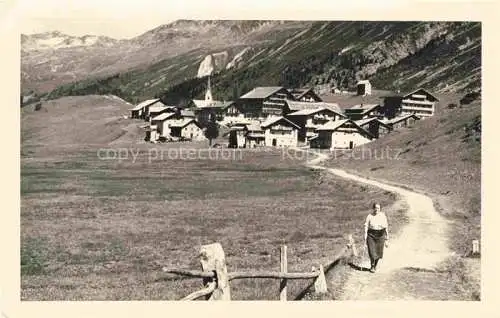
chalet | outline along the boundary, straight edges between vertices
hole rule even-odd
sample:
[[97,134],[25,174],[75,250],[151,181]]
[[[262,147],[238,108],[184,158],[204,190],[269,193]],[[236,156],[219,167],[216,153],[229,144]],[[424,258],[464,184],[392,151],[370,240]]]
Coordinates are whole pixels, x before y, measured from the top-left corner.
[[318,134],[315,138],[311,139],[311,147],[334,149],[340,148],[341,149],[351,149],[355,147],[371,141],[374,137],[371,133],[362,128],[353,121],[349,119],[344,119],[337,121],[331,121],[318,128],[317,129]]
[[245,127],[247,131],[246,136],[246,145],[249,149],[250,148],[260,147],[265,145],[265,133],[264,131],[259,124],[252,124]]
[[299,110],[288,114],[285,117],[300,127],[298,137],[299,141],[306,141],[316,135],[316,128],[321,126],[330,121],[334,121],[347,118],[346,116],[340,112],[332,110],[331,108],[323,107],[317,107],[319,108],[305,109]]
[[368,80],[361,80],[356,83],[357,90],[357,95],[366,96],[366,95],[370,95],[372,94],[371,89],[372,89],[371,84]]
[[359,105],[355,105],[350,108],[345,109],[345,114],[349,119],[354,120],[359,120],[368,118],[373,117],[383,117],[382,111],[382,107],[378,104],[357,104]]
[[159,99],[151,99],[142,102],[130,109],[129,110],[131,114],[129,118],[145,119],[149,109],[149,106],[159,101]]
[[157,138],[152,138],[153,136],[149,139],[154,140],[155,140],[160,137],[169,137],[170,135],[170,129],[168,126],[168,121],[170,120],[174,120],[180,116],[176,113],[163,113],[151,119],[151,123],[150,126],[152,131],[154,131],[157,136]]
[[257,87],[240,97],[236,102],[236,107],[239,113],[243,114],[244,117],[249,118],[255,118],[260,120],[264,120],[270,116],[282,116],[288,112],[285,100],[288,99],[293,100],[294,98],[292,94],[288,90],[283,87]]
[[278,117],[269,117],[266,121],[261,124],[261,127],[264,132],[264,142],[266,146],[286,147],[289,146],[297,146],[298,140],[298,131],[301,128],[289,120],[281,116]]
[[420,117],[414,114],[408,114],[406,115],[401,115],[392,119],[388,120],[385,121],[385,124],[389,126],[392,130],[399,128],[412,126],[416,121],[421,119]]
[[210,121],[214,120],[221,121],[224,117],[224,113],[227,108],[234,103],[231,101],[223,101],[213,100],[211,89],[210,78],[209,76],[207,88],[204,100],[193,100],[194,107],[193,109],[195,117],[200,124],[204,127]]
[[289,89],[289,91],[293,96],[295,101],[310,102],[320,102],[323,100],[314,92],[313,88],[304,88],[300,89]]
[[224,118],[222,119],[221,124],[228,126],[244,121],[249,121],[245,118],[244,114],[239,111],[235,103],[232,103],[232,104],[224,108],[223,114]]
[[159,100],[153,104],[149,105],[149,108],[146,114],[146,118],[151,122],[152,118],[164,113],[172,113],[176,112],[176,107],[172,106],[168,106],[164,104]]
[[435,112],[435,106],[439,99],[435,96],[426,90],[421,88],[404,96],[401,102],[401,115],[415,114],[423,118],[433,116]]
[[356,124],[370,133],[375,137],[373,138],[379,138],[379,137],[388,133],[391,131],[391,126],[382,121],[377,118],[372,117],[372,118],[363,119],[361,120],[355,121]]
[[170,130],[170,136],[174,138],[185,138],[191,140],[204,140],[205,138],[204,133],[200,124],[195,120],[191,118],[183,118],[179,119],[168,121],[168,126]]

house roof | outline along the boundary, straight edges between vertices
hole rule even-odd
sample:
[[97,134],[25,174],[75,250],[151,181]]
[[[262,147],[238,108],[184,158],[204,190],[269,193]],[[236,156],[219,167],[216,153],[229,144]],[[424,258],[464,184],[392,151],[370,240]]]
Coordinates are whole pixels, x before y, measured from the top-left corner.
[[268,127],[279,122],[283,122],[298,129],[300,129],[301,128],[294,123],[282,116],[275,116],[271,117],[270,117],[260,125],[262,126],[260,127],[264,128]]
[[387,121],[386,120],[386,124],[392,124],[397,123],[412,117],[416,119],[420,119],[420,117],[415,114],[407,114],[409,115],[405,115],[393,118]]
[[319,112],[324,110],[328,110],[333,112],[344,117],[345,117],[345,115],[341,113],[335,111],[330,108],[324,107],[320,107],[316,108],[312,108],[299,110],[289,114],[286,116],[305,116],[312,115]]
[[377,121],[384,126],[389,127],[386,122],[379,120],[378,118],[372,117],[373,118],[368,118],[354,121],[357,125],[362,126],[368,123],[373,121]]
[[378,104],[357,104],[347,109],[361,109],[366,110],[374,108],[380,105]]
[[299,99],[306,95],[307,93],[311,92],[315,95],[317,96],[312,87],[310,88],[301,88],[291,89],[287,90],[295,97],[293,98]]
[[196,108],[224,108],[228,107],[233,104],[233,101],[220,101],[214,100],[210,101],[204,100],[199,100],[193,99],[193,103],[195,104]]
[[174,113],[163,113],[161,114],[156,116],[152,118],[152,121],[163,121],[169,118],[174,116],[176,114]]
[[181,111],[181,115],[185,117],[195,117],[195,115],[193,111],[189,109],[182,109]]
[[148,99],[150,100],[146,100],[138,104],[129,110],[139,110],[146,106],[153,104],[159,101],[161,99]]
[[157,104],[150,106],[149,111],[150,113],[161,112],[170,108],[166,106],[156,105]]
[[284,88],[280,86],[270,86],[268,87],[256,87],[252,90],[240,97],[240,99],[262,99],[266,98]]
[[380,104],[358,104],[346,109],[345,108],[346,113],[354,111],[361,111],[362,114],[364,114],[371,111],[372,110],[377,107],[380,107]]
[[330,121],[329,121],[316,129],[318,130],[323,130],[327,131],[329,130],[333,131],[340,127],[347,122],[352,122],[351,120],[347,119],[342,119],[344,120]]
[[230,129],[232,131],[240,131],[247,130],[247,127],[245,125],[239,126],[241,125],[237,125],[235,126],[231,126]]
[[418,89],[403,96],[403,99],[407,98],[416,93],[422,91],[427,95],[433,97],[435,101],[439,101],[439,98],[434,95],[427,90],[423,88],[418,88]]
[[169,127],[182,128],[186,126],[192,122],[197,122],[192,118],[183,118],[181,119],[173,120],[169,123]]
[[287,98],[286,102],[290,110],[294,111],[294,112],[307,109],[313,109],[315,110],[319,108],[326,108],[331,110],[337,113],[338,114],[343,115],[342,111],[337,103],[317,102],[308,102],[296,101],[288,100]]
[[316,129],[318,131],[334,131],[336,130],[345,124],[349,122],[369,136],[373,138],[375,137],[369,132],[363,128],[361,127],[355,122],[349,119],[343,119],[345,120],[330,121],[321,126]]

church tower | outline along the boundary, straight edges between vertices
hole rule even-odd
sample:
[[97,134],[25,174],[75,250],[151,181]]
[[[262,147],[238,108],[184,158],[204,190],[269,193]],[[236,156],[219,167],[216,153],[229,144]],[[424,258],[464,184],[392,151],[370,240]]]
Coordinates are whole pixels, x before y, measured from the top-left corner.
[[210,74],[208,77],[208,84],[205,96],[205,100],[207,103],[211,103],[213,100],[211,89],[211,87]]

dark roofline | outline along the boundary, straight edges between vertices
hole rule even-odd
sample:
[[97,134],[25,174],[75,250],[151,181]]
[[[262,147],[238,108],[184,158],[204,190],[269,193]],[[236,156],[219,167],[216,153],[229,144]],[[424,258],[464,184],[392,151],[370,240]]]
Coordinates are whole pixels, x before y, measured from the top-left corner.
[[[413,117],[418,120],[422,119],[417,115],[414,113],[412,113],[399,118],[395,118],[390,121],[390,124],[398,123],[409,118]],[[396,119],[398,120],[393,120]]]
[[284,117],[282,117],[276,120],[277,121],[272,122],[269,124],[265,126],[261,126],[262,129],[266,129],[265,128],[275,124],[281,121],[282,120],[284,120],[294,126],[295,128],[300,129],[300,126],[297,125],[288,119]]
[[181,128],[181,129],[185,127],[191,123],[192,122],[193,122],[200,128],[202,128],[200,124],[193,118],[192,118],[186,122],[183,126],[179,126],[175,128]]
[[418,90],[422,90],[424,91],[431,96],[437,101],[439,102],[440,101],[439,98],[427,90],[427,89],[421,87],[409,93],[402,96],[403,99],[408,97],[414,94],[414,93],[420,91]]
[[294,111],[284,116],[290,116],[294,117],[299,116],[309,116],[317,113],[318,112],[326,110],[332,112],[337,115],[345,119],[347,119],[347,116],[344,114],[336,111],[330,108],[323,106],[322,107],[318,109],[314,109],[314,112],[309,114],[292,114],[294,113],[305,110],[307,110],[308,109],[303,109],[295,111]]
[[255,98],[251,97],[242,97],[248,94],[254,90],[258,88],[262,88],[275,87],[273,86],[258,86],[256,87],[255,87],[251,90],[247,92],[238,98],[239,99],[255,99],[259,100],[260,99],[264,99],[270,96],[283,89],[285,89],[291,96],[291,94],[285,87],[281,86],[276,86],[276,90],[275,90],[271,92],[267,95],[263,97],[259,97]]
[[346,121],[339,126],[335,128],[336,129],[331,131],[334,131],[340,128],[347,123],[350,122],[355,126],[364,132],[373,139],[376,139],[374,135],[373,135],[368,131],[362,127],[360,126],[354,121],[350,119],[343,119]]
[[369,118],[369,120],[366,120],[364,124],[362,125],[367,124],[373,121],[378,121],[379,123],[380,124],[386,127],[386,128],[390,128],[390,125],[389,125],[385,123],[379,119],[375,117],[371,117],[373,118]]

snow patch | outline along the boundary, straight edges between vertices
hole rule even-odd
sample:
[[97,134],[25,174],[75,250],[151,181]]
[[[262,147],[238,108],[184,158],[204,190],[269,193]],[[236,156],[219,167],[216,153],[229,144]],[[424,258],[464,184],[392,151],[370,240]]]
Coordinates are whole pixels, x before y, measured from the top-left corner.
[[348,46],[344,48],[339,52],[338,56],[339,55],[341,55],[347,52],[353,48],[355,47],[353,46]]

